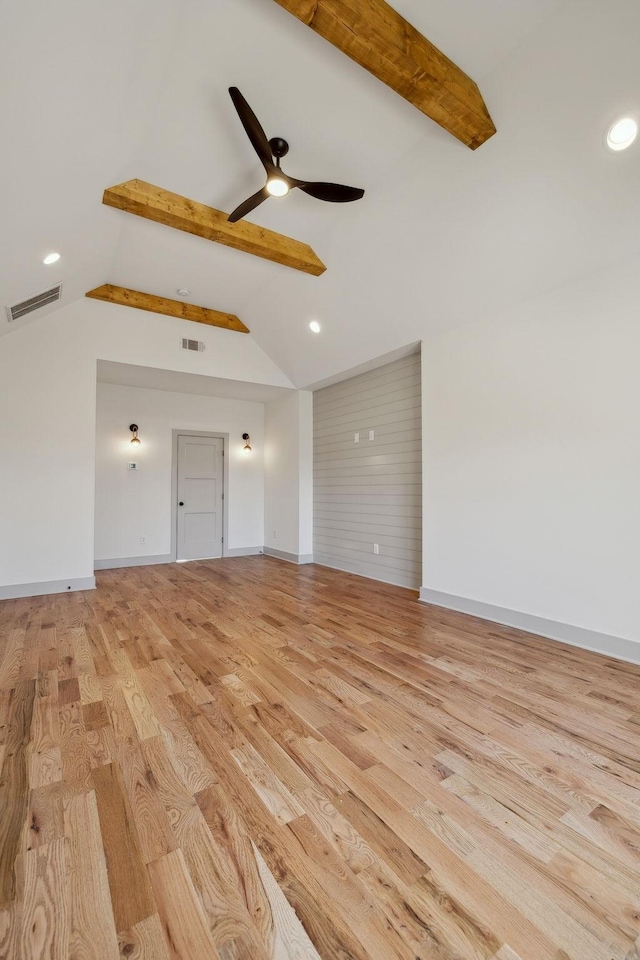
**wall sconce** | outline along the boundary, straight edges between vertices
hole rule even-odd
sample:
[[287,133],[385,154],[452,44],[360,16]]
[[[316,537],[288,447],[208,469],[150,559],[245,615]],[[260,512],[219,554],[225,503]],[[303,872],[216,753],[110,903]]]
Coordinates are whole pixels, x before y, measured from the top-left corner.
[[140,444],[141,442],[138,436],[138,429],[139,429],[137,424],[131,424],[129,428],[133,435],[130,442],[133,444]]
[[243,452],[248,455],[253,451],[250,445],[250,437],[248,433],[243,433],[242,438],[245,442],[244,449],[243,447]]

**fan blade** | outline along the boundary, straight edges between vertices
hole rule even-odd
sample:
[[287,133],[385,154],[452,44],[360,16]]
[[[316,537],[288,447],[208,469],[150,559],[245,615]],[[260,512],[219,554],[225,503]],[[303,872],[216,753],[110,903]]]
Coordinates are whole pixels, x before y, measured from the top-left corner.
[[270,195],[265,186],[237,207],[228,217],[228,221],[233,223],[241,219],[267,199]]
[[356,201],[362,198],[365,190],[342,185],[324,182],[298,182],[296,185],[305,193],[320,200],[339,203]]
[[263,165],[269,174],[274,168],[273,158],[269,142],[261,125],[246,100],[237,87],[230,87],[229,92],[242,124],[249,139]]

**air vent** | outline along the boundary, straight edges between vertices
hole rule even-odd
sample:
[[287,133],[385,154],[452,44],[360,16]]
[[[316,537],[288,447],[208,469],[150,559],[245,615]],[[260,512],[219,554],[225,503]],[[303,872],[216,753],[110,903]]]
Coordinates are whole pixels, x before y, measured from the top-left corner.
[[23,317],[44,306],[60,300],[61,294],[62,282],[30,298],[6,307],[7,313],[8,321],[12,322]]
[[186,338],[182,338],[181,342],[182,344],[182,349],[187,350],[198,352],[201,352],[205,350],[205,346],[204,342],[190,339]]

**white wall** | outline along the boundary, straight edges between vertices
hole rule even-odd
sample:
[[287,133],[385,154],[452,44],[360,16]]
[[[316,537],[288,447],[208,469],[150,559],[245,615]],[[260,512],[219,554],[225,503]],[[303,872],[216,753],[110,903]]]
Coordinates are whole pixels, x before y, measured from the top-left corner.
[[94,433],[95,429],[95,363],[87,356],[85,340],[77,341],[75,327],[49,316],[44,323],[33,323],[1,339],[0,346],[0,586],[93,576]]
[[[3,337],[0,346],[0,587],[92,577],[94,554],[94,483],[96,360],[102,359],[287,387],[292,384],[249,336],[90,300],[81,300]],[[205,353],[189,353],[180,349],[181,335],[206,341]]]
[[[261,549],[264,542],[264,480],[263,457],[264,404],[258,403],[98,383],[96,422],[96,469],[95,552],[96,560],[168,555],[171,551],[172,433],[174,429],[229,433],[229,444],[226,451],[229,481],[224,492],[228,513],[228,528],[224,531],[225,551],[241,548]],[[128,426],[133,422],[139,424],[141,444],[132,448]],[[251,434],[252,455],[243,454],[243,432]],[[133,459],[139,464],[137,471],[129,471],[126,464]]]
[[640,640],[640,305],[640,264],[635,261],[526,303],[491,323],[474,324],[426,342],[423,347],[424,493],[424,587],[629,640]]
[[265,545],[269,548],[287,553],[297,557],[310,557],[313,549],[313,395],[307,391],[297,391],[266,404],[265,429]]

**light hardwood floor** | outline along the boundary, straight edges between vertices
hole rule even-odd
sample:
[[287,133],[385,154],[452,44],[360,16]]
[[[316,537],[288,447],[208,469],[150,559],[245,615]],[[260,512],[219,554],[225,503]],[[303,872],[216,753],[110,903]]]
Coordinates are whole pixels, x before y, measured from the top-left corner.
[[249,558],[100,572],[97,591],[0,603],[0,954],[2,958],[239,960],[428,958],[439,960],[639,960],[640,946],[640,668],[417,603],[415,593],[314,566],[298,568],[271,558]]

